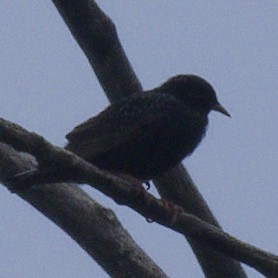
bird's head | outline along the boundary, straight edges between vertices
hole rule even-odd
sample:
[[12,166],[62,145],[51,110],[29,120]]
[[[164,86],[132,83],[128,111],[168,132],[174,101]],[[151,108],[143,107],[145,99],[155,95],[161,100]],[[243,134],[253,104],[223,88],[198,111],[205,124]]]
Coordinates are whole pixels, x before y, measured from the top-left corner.
[[225,108],[221,105],[217,99],[216,93],[211,85],[206,81],[202,78],[195,75],[178,75],[171,78],[159,87],[160,90],[165,93],[169,93],[183,102],[188,106],[193,109],[199,112],[207,114],[212,110],[217,111],[225,115],[230,117],[230,115]]

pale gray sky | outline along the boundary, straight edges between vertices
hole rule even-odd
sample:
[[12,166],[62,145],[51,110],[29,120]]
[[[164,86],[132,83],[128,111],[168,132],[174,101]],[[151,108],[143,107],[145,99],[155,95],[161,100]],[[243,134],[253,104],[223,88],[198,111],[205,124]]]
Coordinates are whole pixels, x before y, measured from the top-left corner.
[[[239,1],[204,0],[154,1],[97,1],[115,23],[124,48],[145,89],[155,87],[169,77],[178,73],[193,73],[198,74],[210,81],[216,89],[219,99],[232,115],[232,120],[215,113],[211,114],[208,134],[196,152],[184,162],[209,205],[225,230],[239,238],[271,252],[278,253],[277,183],[278,177],[278,127],[278,93],[278,41],[277,37],[278,23],[278,2],[253,0]],[[0,0],[0,24],[1,28],[0,51],[1,117],[15,122],[42,135],[53,143],[60,145],[65,143],[64,135],[77,124],[102,110],[108,103],[86,59],[50,1],[26,0]],[[24,201],[0,186],[0,260],[1,278],[32,277],[102,277],[108,277],[101,268],[76,244],[58,228]],[[199,266],[183,237],[156,224],[150,224],[128,208],[119,206],[86,185],[85,190],[106,206],[113,208],[124,225],[143,248],[172,278],[203,277]],[[256,272],[247,268],[250,277],[263,277]]]

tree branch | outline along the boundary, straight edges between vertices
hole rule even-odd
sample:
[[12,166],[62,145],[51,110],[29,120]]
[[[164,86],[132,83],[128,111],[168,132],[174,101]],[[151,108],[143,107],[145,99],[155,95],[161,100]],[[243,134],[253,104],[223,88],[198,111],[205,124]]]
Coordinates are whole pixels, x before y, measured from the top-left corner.
[[94,70],[99,81],[106,94],[111,102],[117,101],[121,98],[142,90],[141,85],[134,72],[127,58],[118,38],[115,25],[111,20],[98,6],[95,1],[89,0],[82,0],[78,1],[70,0],[52,0],[57,9],[64,20],[73,36],[81,47]]
[[[0,118],[0,141],[7,144],[11,144],[15,148],[20,151],[27,151],[37,159],[41,163],[41,167],[52,165],[52,168],[58,170],[60,176],[54,176],[53,182],[65,177],[72,181],[80,183],[86,183],[99,190],[120,204],[128,206],[144,216],[149,217],[160,224],[184,235],[189,236],[194,239],[200,241],[233,258],[243,262],[256,269],[260,272],[268,277],[278,277],[278,257],[270,253],[261,250],[248,244],[238,240],[213,225],[209,224],[193,215],[182,211],[177,211],[173,222],[171,209],[162,202],[146,192],[143,199],[139,197],[136,187],[124,180],[102,171],[74,154],[63,149],[52,145],[43,138],[34,133],[30,133],[18,126]],[[84,236],[91,231],[82,231],[77,226],[77,234]],[[9,184],[8,178],[2,182]],[[82,219],[78,221],[83,221],[84,216],[77,215]],[[45,186],[40,186],[37,188],[42,188]],[[49,179],[52,176],[48,175]],[[39,171],[34,173],[40,173]]]
[[[127,273],[128,277],[149,277],[164,278],[168,277],[144,252],[133,240],[126,230],[123,228],[112,211],[103,207],[93,200],[83,191],[78,186],[71,184],[60,183],[58,184],[46,184],[42,186],[35,187],[25,192],[18,193],[18,195],[36,208],[55,223],[68,234],[112,277],[123,277],[123,273]],[[5,180],[19,172],[37,168],[37,163],[34,158],[27,154],[18,152],[10,146],[0,142],[0,181],[5,184]],[[13,129],[16,135],[23,134],[23,142],[27,142],[24,138],[24,134],[17,131],[15,125],[9,124],[9,128]],[[0,133],[2,139],[3,133],[1,128]],[[15,135],[12,140],[16,139]],[[20,143],[20,139],[16,141]]]
[[[86,55],[98,78],[103,89],[111,102],[117,101],[121,98],[143,89],[134,72],[125,54],[117,35],[115,25],[111,20],[98,6],[93,0],[79,0],[78,2],[74,0],[52,0],[68,27],[74,37]],[[219,227],[218,223],[186,170],[181,164],[174,169],[155,181],[155,185],[163,198],[175,202],[178,200],[177,204],[181,206],[188,212],[193,214],[210,223]],[[239,263],[209,247],[188,237],[187,238],[207,278],[208,277],[235,277],[242,278],[247,277],[244,272]]]

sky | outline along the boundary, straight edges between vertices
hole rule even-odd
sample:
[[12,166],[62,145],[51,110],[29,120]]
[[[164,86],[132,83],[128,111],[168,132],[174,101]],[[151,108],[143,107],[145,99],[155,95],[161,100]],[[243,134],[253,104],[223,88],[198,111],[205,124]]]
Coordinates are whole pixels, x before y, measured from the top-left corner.
[[[278,76],[277,1],[248,0],[244,1],[201,0],[153,1],[115,1],[103,0],[97,2],[116,24],[119,36],[133,67],[145,89],[156,87],[170,77],[180,73],[194,73],[207,79],[214,86],[220,101],[231,114],[230,119],[212,111],[207,136],[194,154],[183,162],[224,230],[238,238],[273,253],[278,253],[277,180],[278,150]],[[108,102],[84,55],[72,37],[51,1],[39,0],[0,0],[0,24],[1,28],[0,51],[1,117],[19,124],[31,131],[37,132],[56,145],[63,146],[66,141],[64,137],[74,126],[99,112],[107,106]],[[74,242],[61,230],[27,203],[11,193],[4,187],[0,187],[0,260],[1,278],[29,277],[70,277],[108,277],[106,273]],[[151,224],[128,208],[120,206],[94,189],[84,186],[85,191],[105,206],[113,209],[126,229],[130,232],[135,240],[162,268],[171,277],[203,277],[202,272],[190,248],[182,236],[155,223]],[[251,278],[264,277],[252,269],[244,267]],[[153,186],[150,193],[157,194]]]

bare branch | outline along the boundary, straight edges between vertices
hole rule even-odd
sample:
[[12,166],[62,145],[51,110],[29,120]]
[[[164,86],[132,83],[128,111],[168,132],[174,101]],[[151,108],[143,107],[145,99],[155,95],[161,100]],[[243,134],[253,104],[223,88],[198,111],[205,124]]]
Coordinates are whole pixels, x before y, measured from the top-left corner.
[[[80,183],[86,183],[96,188],[119,203],[130,207],[145,217],[149,217],[160,224],[184,235],[190,236],[196,240],[200,241],[233,258],[243,262],[256,269],[260,272],[268,277],[278,277],[278,257],[270,253],[261,250],[248,244],[238,240],[213,225],[209,224],[193,215],[182,211],[177,213],[175,221],[171,221],[172,210],[162,202],[146,192],[146,194],[149,205],[144,202],[138,196],[136,188],[122,179],[115,177],[108,173],[101,171],[96,167],[77,156],[63,149],[52,145],[40,136],[33,133],[29,133],[25,130],[2,119],[0,122],[0,141],[9,144],[17,143],[13,147],[20,148],[19,151],[27,151],[38,159],[41,163],[48,165],[54,165],[61,176]],[[58,177],[55,176],[53,181],[56,182]],[[78,234],[83,232],[78,229]],[[26,138],[31,141],[26,141]]]
[[73,1],[75,0],[52,0],[68,27],[74,37],[86,55],[110,101],[114,102],[123,97],[142,90],[141,85],[136,76],[127,58],[118,38],[115,26],[111,20],[98,6],[95,1],[89,0]]

